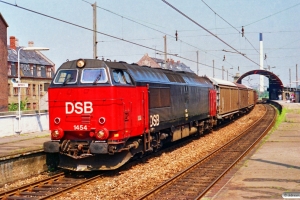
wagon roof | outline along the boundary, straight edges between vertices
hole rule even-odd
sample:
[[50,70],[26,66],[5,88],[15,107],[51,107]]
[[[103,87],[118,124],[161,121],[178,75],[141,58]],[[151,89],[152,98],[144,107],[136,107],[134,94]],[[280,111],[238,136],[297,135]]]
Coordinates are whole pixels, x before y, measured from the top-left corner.
[[237,83],[233,83],[239,88],[249,89],[247,88],[250,88],[245,85]]
[[215,85],[223,85],[237,87],[235,84],[229,81],[227,81],[215,78],[209,77],[209,78],[213,83]]

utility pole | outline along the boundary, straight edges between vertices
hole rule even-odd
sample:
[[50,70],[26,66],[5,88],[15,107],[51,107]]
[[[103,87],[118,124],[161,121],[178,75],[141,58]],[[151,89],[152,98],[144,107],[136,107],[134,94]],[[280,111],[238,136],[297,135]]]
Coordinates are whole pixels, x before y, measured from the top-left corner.
[[222,80],[224,80],[224,66],[222,66]]
[[289,67],[289,81],[290,85],[289,83],[290,87],[290,91],[291,89],[291,69]]
[[[260,69],[262,70],[264,69],[263,64],[263,38],[262,33],[259,33],[260,49]],[[264,76],[262,75],[260,75],[260,92],[264,92]]]
[[296,90],[297,92],[298,84],[298,74],[297,63],[296,65]]
[[213,62],[213,79],[215,77],[214,66],[214,59]]
[[97,53],[97,11],[96,6],[97,8],[96,1],[93,5],[92,3],[93,11],[93,49],[94,59],[97,59],[98,58]]
[[199,65],[198,60],[198,51],[196,51],[197,57],[197,75],[199,75],[199,70],[198,63]]
[[227,82],[228,80],[228,68],[227,70]]
[[166,35],[162,38],[164,38],[164,54],[165,64],[167,61],[167,39]]

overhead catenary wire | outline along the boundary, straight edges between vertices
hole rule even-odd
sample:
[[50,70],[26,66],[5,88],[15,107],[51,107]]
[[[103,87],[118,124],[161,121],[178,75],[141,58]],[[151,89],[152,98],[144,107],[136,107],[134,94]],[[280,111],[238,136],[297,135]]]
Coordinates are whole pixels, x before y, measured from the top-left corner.
[[[90,31],[94,32],[94,30],[92,28],[88,28],[74,23],[70,22],[42,13],[36,11],[23,7],[19,6],[16,4],[14,4],[0,0],[1,3],[5,3],[5,4],[19,8],[36,14],[41,15],[45,17],[53,19],[67,24],[80,28]],[[99,34],[105,35],[105,36],[119,40],[125,42],[138,46],[148,49],[156,51],[156,52],[165,53],[164,51],[158,50],[151,47],[146,46],[141,44],[136,43],[122,38],[98,31],[96,31]],[[189,61],[195,63],[197,63],[197,61],[192,60],[181,56],[172,54],[171,53],[167,53],[165,54],[170,55]],[[212,66],[202,63],[198,62],[199,63],[198,64],[212,68],[214,67]],[[218,70],[223,70],[215,67],[214,68]]]
[[[169,37],[176,39],[176,37],[174,36],[159,30],[146,25],[136,21],[137,20],[130,19],[130,18],[116,13],[112,11],[105,8],[101,7],[97,5],[96,7],[101,9],[105,11],[120,17],[123,19],[125,19],[137,24],[138,24],[145,27],[157,32],[161,33]],[[188,43],[180,39],[178,39],[180,42],[185,44],[196,49],[201,51],[205,53],[207,53],[207,51]],[[85,0],[81,0],[84,2],[88,4],[93,5],[93,4]],[[213,55],[214,57],[218,57],[212,54],[210,55]],[[229,62],[228,63],[231,65]]]
[[[132,22],[140,25],[145,27],[163,34],[168,36],[169,37],[176,39],[173,35],[168,34],[162,31],[155,29],[151,27],[138,22],[127,17],[116,13],[112,11],[105,8],[103,8],[97,5],[96,7],[122,18],[123,19],[121,20],[126,19]],[[217,58],[219,58],[215,55],[210,53],[209,54],[207,50],[203,50],[195,46],[184,41],[180,39],[177,39],[182,43],[183,43],[187,45],[203,52],[211,55]],[[84,2],[88,4],[93,5],[93,4],[85,0],[81,0]],[[233,65],[229,62],[226,60],[225,62],[232,66],[233,68]],[[202,63],[201,64],[205,66],[211,67],[213,66],[206,65]],[[179,56],[175,56],[179,58],[181,57]],[[140,40],[144,40],[143,39],[140,39]],[[147,40],[148,39],[144,39],[145,40]],[[169,54],[172,55],[174,54]],[[136,40],[135,38],[134,40]],[[221,59],[220,57],[219,59]],[[217,67],[216,69],[218,69]]]
[[178,9],[171,4],[166,1],[167,0],[162,0],[162,1],[175,10],[188,19],[209,33],[213,36],[215,37],[223,43],[235,51],[239,54],[243,56],[252,62],[259,66],[259,64],[254,61],[246,56],[246,55],[242,53],[230,45],[226,42],[210,31],[198,23],[194,20],[189,17]]
[[[226,20],[215,11],[203,0],[201,1],[213,12],[224,21],[234,29],[240,34],[242,34],[240,31]],[[245,37],[245,40],[259,53],[258,51],[253,45],[247,38],[246,36],[242,36]]]
[[285,11],[300,5],[300,3],[298,3],[294,5],[285,9],[272,14],[260,19],[248,24],[244,25],[244,27],[247,26],[251,25],[258,22],[273,16]]

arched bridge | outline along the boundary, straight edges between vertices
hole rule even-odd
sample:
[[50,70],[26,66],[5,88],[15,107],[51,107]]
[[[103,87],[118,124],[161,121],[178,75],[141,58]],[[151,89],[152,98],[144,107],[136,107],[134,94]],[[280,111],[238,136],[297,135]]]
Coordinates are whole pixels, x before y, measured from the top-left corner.
[[262,75],[268,78],[269,82],[269,87],[267,91],[269,91],[269,99],[272,100],[277,100],[279,94],[282,94],[283,89],[283,85],[281,80],[280,80],[278,76],[273,73],[269,71],[263,70],[253,70],[244,74],[236,80],[236,82],[241,84],[243,78],[244,78],[250,75]]

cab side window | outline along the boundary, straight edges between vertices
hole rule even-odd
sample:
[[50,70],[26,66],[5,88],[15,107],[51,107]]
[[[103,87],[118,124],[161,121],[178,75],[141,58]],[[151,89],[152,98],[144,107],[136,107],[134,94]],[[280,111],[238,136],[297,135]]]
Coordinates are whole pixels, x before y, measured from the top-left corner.
[[113,70],[113,79],[114,83],[118,84],[127,85],[132,85],[132,81],[130,76],[126,71],[120,70],[118,69],[119,70],[114,69],[116,70]]

